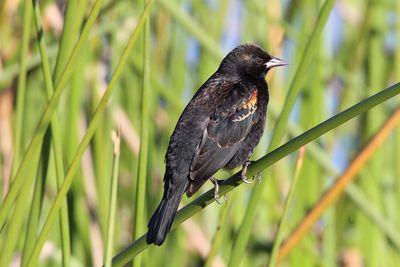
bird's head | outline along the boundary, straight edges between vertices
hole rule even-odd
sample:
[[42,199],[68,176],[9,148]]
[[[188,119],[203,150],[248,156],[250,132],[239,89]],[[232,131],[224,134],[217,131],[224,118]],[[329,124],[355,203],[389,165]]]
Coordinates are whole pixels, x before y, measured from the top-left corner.
[[256,45],[252,44],[244,44],[237,47],[230,52],[223,60],[221,64],[220,69],[224,71],[235,72],[235,74],[241,75],[250,76],[257,79],[261,78],[264,79],[267,73],[271,68],[285,65],[289,64],[283,60],[276,57],[271,56],[260,47]]

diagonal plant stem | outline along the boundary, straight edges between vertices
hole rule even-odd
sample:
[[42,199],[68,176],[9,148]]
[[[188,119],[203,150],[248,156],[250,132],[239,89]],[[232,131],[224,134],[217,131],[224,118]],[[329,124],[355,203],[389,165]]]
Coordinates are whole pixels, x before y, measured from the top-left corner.
[[[50,65],[45,42],[45,36],[41,24],[41,18],[39,5],[37,1],[33,1],[34,19],[38,40],[37,40],[42,61],[42,68],[45,84],[47,96],[49,100],[54,92],[54,86],[51,74]],[[62,184],[62,180],[64,175],[64,169],[62,153],[62,146],[60,125],[56,113],[51,120],[51,127],[46,131],[50,131],[51,135],[46,135],[48,139],[52,138],[52,146],[53,148],[52,153],[55,161],[56,179],[58,188]],[[62,265],[65,267],[70,266],[70,232],[68,218],[68,211],[67,200],[64,198],[60,214],[60,228],[62,252]],[[48,167],[48,162],[43,165]]]
[[4,200],[0,208],[0,229],[2,229],[6,220],[8,214],[15,200],[21,189],[21,187],[27,184],[26,179],[33,180],[30,173],[31,165],[38,160],[37,159],[38,153],[35,152],[40,149],[43,138],[62,93],[73,71],[73,67],[81,50],[82,46],[86,40],[92,27],[93,26],[101,8],[103,0],[97,0],[94,5],[80,36],[65,67],[60,79],[55,88],[55,91],[46,108],[37,127],[33,137],[27,149],[11,186],[10,190]]
[[26,88],[27,66],[27,62],[29,46],[30,24],[31,23],[32,11],[30,0],[25,0],[24,2],[23,33],[22,31],[21,49],[19,63],[18,86],[17,90],[16,113],[15,135],[14,154],[11,176],[14,176],[17,167],[20,162],[22,148],[21,147],[23,127],[24,106]]
[[[253,176],[272,165],[276,162],[308,143],[343,124],[349,120],[369,110],[383,102],[399,94],[400,94],[400,82],[368,98],[349,108],[330,118],[279,147],[264,156],[250,165],[247,172],[249,176]],[[172,228],[174,228],[190,217],[194,215],[202,209],[214,202],[213,189],[211,189],[178,211],[177,215],[174,221]],[[148,247],[145,234],[124,249],[113,258],[113,266],[122,266],[130,261],[142,251]],[[243,182],[240,176],[240,171],[223,182],[219,189],[221,195],[225,194],[232,190]]]
[[102,117],[101,116],[107,104],[123,70],[123,68],[135,42],[144,24],[150,13],[151,8],[155,0],[149,0],[139,20],[135,29],[131,35],[127,44],[123,52],[116,68],[111,78],[110,82],[93,115],[86,133],[81,142],[69,167],[63,182],[53,203],[44,224],[29,260],[28,266],[35,266],[41,250],[55,220],[62,203],[62,201],[65,197],[71,185],[76,172],[79,166],[82,157]]
[[[400,109],[397,109],[395,113],[392,115],[378,132],[371,140],[361,151],[335,183],[320,199],[314,207],[294,230],[279,250],[278,261],[282,261],[283,259],[301,239],[305,234],[315,223],[328,206],[337,200],[348,184],[357,177],[357,174],[383,142],[400,122]],[[383,216],[377,216],[373,213],[368,215],[379,224],[383,224],[386,226],[380,228],[385,229],[388,238],[400,249],[400,237],[394,227],[383,220]],[[358,194],[353,191],[351,195],[358,196]]]
[[[21,266],[25,266],[28,260],[27,256],[31,251],[34,245],[37,233],[37,230],[40,223],[40,217],[42,210],[43,199],[44,193],[44,185],[46,181],[47,171],[43,169],[43,164],[39,164],[39,166],[37,169],[36,181],[33,187],[33,195],[31,200],[29,213],[27,221],[26,229],[26,233],[24,245],[22,252],[21,262]],[[50,150],[50,147],[47,142],[43,142],[43,150]],[[48,161],[48,157],[41,152],[42,163],[44,160]],[[17,199],[22,197],[21,193]],[[24,201],[27,202],[26,197],[25,197]],[[24,186],[23,190],[26,190]],[[18,200],[17,203],[18,206]],[[13,224],[13,222],[10,223]]]
[[81,25],[83,17],[82,14],[86,11],[87,0],[70,0],[66,2],[66,8],[64,20],[64,25],[60,43],[59,53],[57,55],[56,63],[54,68],[53,77],[53,81],[56,83],[60,78],[63,69],[71,53],[74,44],[76,40],[79,33],[79,28]]
[[[23,230],[22,225],[23,220],[25,217],[27,209],[27,203],[30,203],[32,199],[31,196],[31,184],[28,184],[28,186],[23,187],[21,193],[16,200],[15,204],[10,217],[8,223],[6,230],[4,234],[3,240],[7,240],[7,242],[3,242],[0,248],[0,266],[9,266],[14,252],[19,240],[15,235],[15,233],[19,233]],[[34,166],[35,171],[37,168],[37,162]],[[32,238],[32,235],[25,237],[28,238]],[[40,154],[40,150],[38,153]],[[33,180],[29,182],[33,182]],[[33,232],[36,233],[36,231]]]

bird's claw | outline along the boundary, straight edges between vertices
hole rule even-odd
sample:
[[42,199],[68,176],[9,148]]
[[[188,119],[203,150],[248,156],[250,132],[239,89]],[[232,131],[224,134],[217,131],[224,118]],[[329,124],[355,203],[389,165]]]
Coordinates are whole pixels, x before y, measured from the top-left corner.
[[250,165],[251,161],[249,160],[248,160],[243,164],[241,174],[241,179],[242,179],[244,183],[249,184],[253,183],[251,182],[253,181],[249,181],[246,176],[247,171],[247,167]]
[[[247,160],[243,165],[242,167],[241,176],[242,181],[247,184],[252,184],[253,182],[248,180],[246,176],[247,170],[247,168],[251,163],[253,161]],[[256,177],[257,179],[259,184],[260,182],[261,184],[262,172],[261,172],[253,176],[253,181]]]
[[[223,204],[225,202],[220,202],[219,199],[220,198],[219,193],[219,183],[223,182],[221,181],[223,180],[219,180],[213,177],[209,179],[211,180],[211,181],[214,185],[214,197],[215,201],[219,204]],[[227,197],[225,194],[224,196],[224,200],[226,203],[227,199]]]
[[218,193],[215,195],[214,194],[214,198],[217,203],[221,205],[227,203],[228,199],[227,195],[226,194],[223,196],[224,202],[220,202],[219,199],[220,197]]
[[241,174],[241,178],[244,183],[248,184],[252,184],[253,182],[248,180],[246,176],[246,175]]
[[219,201],[219,197],[220,197],[218,193],[218,185],[214,186],[214,196],[215,202],[219,204],[223,204],[223,203]]

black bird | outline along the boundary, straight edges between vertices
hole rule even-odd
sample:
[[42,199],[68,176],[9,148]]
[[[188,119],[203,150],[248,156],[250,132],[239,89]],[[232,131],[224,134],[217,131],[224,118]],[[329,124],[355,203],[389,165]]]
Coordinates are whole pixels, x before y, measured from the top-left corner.
[[148,224],[147,243],[161,245],[170,229],[182,197],[184,193],[190,198],[209,178],[214,184],[214,198],[218,200],[218,180],[212,177],[221,167],[230,169],[242,165],[242,179],[248,183],[245,174],[253,150],[258,143],[264,131],[266,118],[266,111],[269,98],[265,76],[271,68],[288,64],[286,62],[270,55],[257,45],[251,44],[245,44],[237,47],[228,54],[222,61],[218,69],[198,90],[181,115],[173,132],[165,158],[166,168],[164,179],[164,192],[162,200]]

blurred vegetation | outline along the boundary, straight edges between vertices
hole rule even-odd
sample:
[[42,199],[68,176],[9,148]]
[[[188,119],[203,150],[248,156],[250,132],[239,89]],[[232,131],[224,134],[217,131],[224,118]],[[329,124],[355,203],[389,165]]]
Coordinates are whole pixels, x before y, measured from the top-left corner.
[[[161,0],[135,1],[118,0],[96,1],[79,0],[59,1],[1,0],[0,5],[0,218],[0,266],[111,266],[111,255],[117,255],[112,265],[120,265],[133,259],[136,266],[383,266],[398,266],[400,259],[400,127],[399,97],[400,57],[400,1],[387,0],[349,1],[318,0],[296,1],[242,1],[238,0],[204,1]],[[239,186],[234,175],[220,190],[228,193],[226,205],[216,205],[208,191],[213,185],[209,183],[191,199],[183,198],[182,206],[193,200],[177,217],[175,228],[161,247],[146,246],[143,238],[148,220],[160,200],[163,189],[164,157],[170,136],[184,107],[196,90],[217,68],[224,55],[239,44],[248,42],[257,43],[271,53],[290,62],[289,67],[272,70],[267,77],[270,93],[266,131],[253,156],[254,160],[263,158],[248,169],[251,175],[263,170],[263,182]],[[216,175],[223,180],[236,172],[221,171]],[[116,150],[118,136],[115,132],[120,132],[121,148]],[[295,151],[306,143],[302,154]]]

